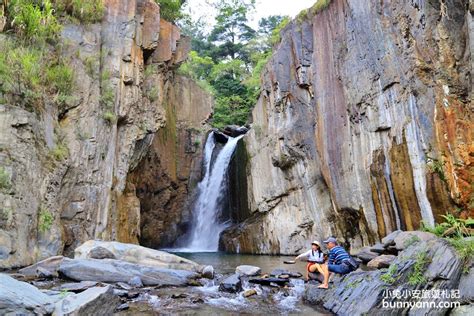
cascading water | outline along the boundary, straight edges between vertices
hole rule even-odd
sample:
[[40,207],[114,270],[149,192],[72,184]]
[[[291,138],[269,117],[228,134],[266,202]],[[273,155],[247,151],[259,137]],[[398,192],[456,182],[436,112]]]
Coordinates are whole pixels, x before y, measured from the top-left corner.
[[203,178],[197,187],[197,199],[193,208],[193,220],[191,229],[186,239],[187,244],[184,250],[195,252],[214,251],[218,250],[219,237],[221,232],[228,227],[229,223],[221,220],[220,216],[222,212],[222,199],[226,191],[225,184],[225,178],[229,164],[238,142],[244,135],[233,138],[229,137],[227,142],[218,154],[214,162],[211,161],[212,155],[215,148],[215,141],[214,132],[210,132],[205,145],[203,163],[205,173]]

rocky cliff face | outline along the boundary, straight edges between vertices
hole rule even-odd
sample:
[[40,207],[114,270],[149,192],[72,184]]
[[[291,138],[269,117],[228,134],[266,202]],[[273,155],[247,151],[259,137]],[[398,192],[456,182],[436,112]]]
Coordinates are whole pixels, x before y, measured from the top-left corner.
[[[101,24],[85,26],[79,25],[66,25],[62,31],[63,54],[68,57],[75,73],[74,103],[63,110],[48,106],[40,113],[32,113],[22,108],[0,103],[0,161],[8,176],[11,188],[0,191],[0,268],[26,265],[43,258],[63,252],[68,253],[80,242],[96,238],[135,242],[140,239],[140,225],[149,219],[140,212],[155,206],[143,203],[140,198],[148,193],[157,195],[178,186],[177,198],[186,191],[187,179],[198,172],[198,164],[192,157],[200,157],[198,145],[204,135],[199,128],[211,111],[211,98],[186,79],[175,76],[173,70],[184,60],[189,49],[189,42],[181,36],[177,27],[161,19],[158,5],[152,0],[117,1],[107,0],[105,16]],[[52,153],[60,147],[67,148],[68,154],[65,160],[57,161]],[[146,180],[153,176],[169,177],[150,189]],[[104,107],[104,98],[110,99],[111,107]],[[186,147],[176,148],[176,142],[186,142]],[[145,176],[141,180],[139,174],[131,170],[141,170]],[[149,165],[156,156],[159,162]]]
[[473,186],[474,164],[472,97],[473,3],[466,1],[353,1],[333,0],[327,8],[298,18],[283,30],[282,39],[262,75],[262,93],[253,113],[252,129],[245,141],[250,159],[248,166],[248,194],[251,217],[224,232],[222,245],[227,250],[254,253],[295,253],[307,246],[308,240],[335,234],[354,247],[368,244],[398,228],[407,230],[418,229],[422,220],[431,225],[444,213],[459,207],[465,215],[473,213]]

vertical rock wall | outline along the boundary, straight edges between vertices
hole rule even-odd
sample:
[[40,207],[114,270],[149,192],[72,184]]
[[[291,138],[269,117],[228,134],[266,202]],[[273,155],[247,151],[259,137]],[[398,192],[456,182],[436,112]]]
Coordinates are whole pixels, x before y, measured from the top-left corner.
[[371,1],[333,0],[325,10],[299,17],[282,31],[282,39],[262,75],[262,93],[254,110],[252,129],[246,140],[249,155],[248,188],[251,217],[229,229],[223,234],[222,245],[225,250],[256,253],[295,253],[306,247],[309,240],[335,235],[353,247],[369,244],[397,228],[410,230],[419,228],[422,220],[431,225],[443,214],[458,207],[462,216],[473,215],[474,198],[473,191],[474,168],[472,82],[472,59],[474,35],[472,25],[473,4],[466,0],[440,1]]
[[[45,257],[61,253],[69,253],[82,241],[96,238],[135,242],[139,241],[143,214],[140,200],[136,193],[137,183],[129,173],[138,167],[151,146],[154,154],[159,150],[160,160],[173,180],[182,181],[200,169],[188,157],[198,152],[198,142],[202,135],[197,126],[208,116],[212,104],[209,96],[188,80],[174,75],[174,69],[186,58],[190,42],[180,35],[178,28],[170,23],[160,19],[159,7],[153,0],[105,0],[106,12],[101,24],[87,25],[65,25],[62,32],[62,53],[72,66],[75,76],[74,101],[59,110],[46,102],[46,109],[40,113],[33,113],[22,108],[0,103],[0,165],[5,169],[12,187],[0,190],[0,268],[23,266]],[[59,161],[51,155],[60,144],[68,148],[68,158]],[[182,142],[188,142],[186,146],[169,152],[169,157],[164,152]],[[42,225],[46,215],[51,217],[52,224]],[[166,141],[167,133],[173,134],[171,141]]]

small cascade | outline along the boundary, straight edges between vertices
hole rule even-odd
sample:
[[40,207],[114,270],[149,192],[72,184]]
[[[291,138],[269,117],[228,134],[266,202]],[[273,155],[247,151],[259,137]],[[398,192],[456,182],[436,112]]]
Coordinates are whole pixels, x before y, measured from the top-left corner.
[[230,223],[221,219],[222,209],[222,203],[226,190],[226,183],[225,179],[229,164],[238,142],[244,135],[233,138],[229,137],[227,142],[217,155],[214,162],[211,159],[216,146],[214,132],[210,132],[205,145],[203,162],[204,170],[204,176],[197,186],[197,199],[193,208],[193,219],[190,231],[186,237],[187,243],[181,251],[202,252],[218,250],[219,238],[221,232],[228,227]]

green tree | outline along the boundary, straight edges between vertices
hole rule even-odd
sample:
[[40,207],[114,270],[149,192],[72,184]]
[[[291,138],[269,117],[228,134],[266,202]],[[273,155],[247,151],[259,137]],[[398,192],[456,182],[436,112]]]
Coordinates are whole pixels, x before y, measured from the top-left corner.
[[248,16],[250,12],[255,6],[255,0],[245,1],[247,0],[226,0],[217,3],[215,6],[218,12],[216,19],[216,23],[210,35],[210,41],[220,43],[213,52],[213,56],[215,60],[221,60],[229,57],[233,59],[245,57],[244,55],[243,46],[250,40],[255,37],[256,33],[248,24]]
[[160,6],[160,13],[161,17],[170,22],[175,22],[184,17],[184,13],[181,10],[186,1],[187,0],[156,0],[156,1]]

